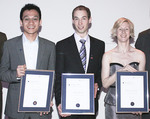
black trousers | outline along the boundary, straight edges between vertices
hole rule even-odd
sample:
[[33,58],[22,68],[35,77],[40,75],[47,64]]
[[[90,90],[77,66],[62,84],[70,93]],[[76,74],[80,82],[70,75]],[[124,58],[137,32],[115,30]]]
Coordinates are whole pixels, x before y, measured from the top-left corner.
[[150,113],[143,113],[142,115],[142,119],[150,119]]

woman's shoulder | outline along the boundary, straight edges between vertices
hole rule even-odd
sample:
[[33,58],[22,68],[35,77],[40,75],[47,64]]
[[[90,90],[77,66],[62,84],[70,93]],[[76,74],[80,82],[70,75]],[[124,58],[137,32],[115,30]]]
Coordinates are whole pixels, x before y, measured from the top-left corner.
[[105,56],[110,57],[115,54],[116,54],[116,48],[114,48],[104,53]]
[[105,60],[109,61],[110,62],[114,56],[115,52],[115,49],[111,49],[113,50],[110,50],[104,53],[103,58]]
[[138,49],[134,48],[134,57],[138,58],[136,59],[141,59],[145,58],[145,56],[144,52]]
[[112,55],[113,51],[111,50],[107,51],[106,51],[103,56],[106,57],[108,57]]
[[139,50],[140,49],[133,48],[134,53],[138,55],[145,55],[143,51]]

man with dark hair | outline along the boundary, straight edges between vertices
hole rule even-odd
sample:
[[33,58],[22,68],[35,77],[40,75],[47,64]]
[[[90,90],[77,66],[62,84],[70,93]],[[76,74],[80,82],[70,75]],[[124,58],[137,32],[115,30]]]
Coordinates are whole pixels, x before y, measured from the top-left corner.
[[38,12],[39,16],[39,20],[41,20],[41,11],[39,7],[33,4],[27,4],[26,6],[21,9],[20,14],[20,20],[23,20],[23,14],[25,10],[29,10],[29,11],[34,9],[35,10]]
[[[57,42],[56,47],[56,71],[55,90],[55,94],[56,104],[58,108],[59,115],[61,116],[61,119],[95,119],[98,111],[98,95],[97,91],[99,87],[100,89],[102,85],[101,82],[101,62],[103,54],[105,50],[105,46],[104,42],[93,37],[89,35],[88,36],[88,31],[91,25],[91,14],[90,9],[86,7],[81,5],[75,8],[72,13],[72,21],[75,32],[73,35],[61,41]],[[95,115],[72,115],[62,114],[61,103],[61,77],[62,73],[84,73],[82,74],[89,73],[94,73],[94,82],[95,82],[94,86],[95,94],[94,92],[95,102]],[[86,54],[86,58],[80,57],[80,49],[83,45],[84,43],[84,49],[86,49],[84,54]]]
[[18,112],[19,97],[20,91],[20,81],[22,76],[24,76],[26,69],[30,69],[49,70],[54,70],[55,68],[55,44],[52,42],[38,36],[39,30],[40,27],[42,22],[41,19],[41,12],[39,7],[33,4],[27,4],[21,9],[20,16],[20,24],[23,30],[23,34],[20,36],[18,36],[9,40],[4,43],[3,54],[1,62],[0,73],[0,78],[1,80],[9,83],[7,98],[6,103],[5,113],[8,117],[10,119],[49,119],[51,114],[47,112],[42,115],[42,113],[32,112]]
[[[1,63],[2,51],[3,45],[4,43],[7,39],[6,34],[1,32],[0,33],[0,61]],[[3,103],[2,98],[2,83],[0,81],[0,119],[2,118],[2,101]]]

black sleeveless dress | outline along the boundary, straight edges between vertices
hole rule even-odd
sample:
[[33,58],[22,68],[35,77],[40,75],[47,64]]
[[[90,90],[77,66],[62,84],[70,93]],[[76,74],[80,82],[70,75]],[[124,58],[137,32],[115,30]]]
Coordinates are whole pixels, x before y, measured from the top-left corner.
[[[105,119],[140,119],[140,118],[139,114],[138,116],[130,113],[116,113],[116,92],[115,83],[113,84],[109,87],[108,91],[104,100],[105,104]],[[122,64],[116,63],[111,63],[110,66],[110,76],[112,75],[121,68],[124,67]],[[129,64],[129,65],[138,70],[139,63],[137,62],[133,62]]]

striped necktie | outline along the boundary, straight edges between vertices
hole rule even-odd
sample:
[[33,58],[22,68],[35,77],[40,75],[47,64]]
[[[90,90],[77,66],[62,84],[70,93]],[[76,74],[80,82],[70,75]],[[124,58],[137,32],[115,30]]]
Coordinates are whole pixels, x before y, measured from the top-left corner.
[[84,70],[86,70],[86,51],[85,44],[86,40],[82,39],[80,41],[82,44],[80,51],[80,56]]

